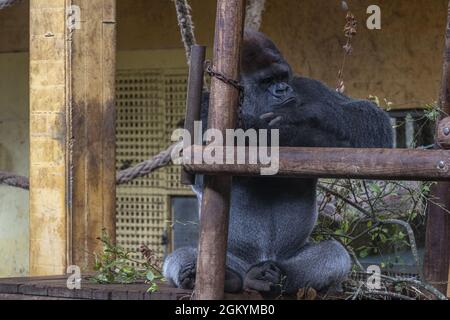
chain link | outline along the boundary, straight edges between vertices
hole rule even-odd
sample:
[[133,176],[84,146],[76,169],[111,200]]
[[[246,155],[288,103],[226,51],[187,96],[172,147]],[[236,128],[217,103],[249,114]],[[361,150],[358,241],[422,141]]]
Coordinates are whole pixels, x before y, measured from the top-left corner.
[[241,85],[239,81],[230,78],[219,72],[214,70],[212,66],[211,61],[207,60],[208,61],[205,61],[204,69],[207,74],[211,77],[214,77],[223,82],[233,87],[238,90],[239,94],[238,117],[238,127],[242,127],[242,108],[244,100],[244,86]]

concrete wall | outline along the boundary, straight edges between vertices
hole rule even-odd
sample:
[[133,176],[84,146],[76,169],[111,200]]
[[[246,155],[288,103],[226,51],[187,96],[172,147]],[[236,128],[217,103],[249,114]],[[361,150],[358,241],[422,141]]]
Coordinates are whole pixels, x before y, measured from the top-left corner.
[[[28,107],[29,103],[28,88],[28,54],[24,53],[0,54],[0,169],[28,176],[29,160]],[[28,191],[0,186],[0,277],[4,276],[25,275],[28,270],[28,207]]]

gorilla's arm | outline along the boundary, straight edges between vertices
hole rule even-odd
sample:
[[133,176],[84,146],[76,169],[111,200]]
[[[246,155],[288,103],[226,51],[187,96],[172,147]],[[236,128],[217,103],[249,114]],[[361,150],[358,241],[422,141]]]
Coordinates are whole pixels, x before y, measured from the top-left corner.
[[[285,146],[326,147],[380,148],[388,148],[392,147],[393,132],[388,115],[381,109],[369,101],[352,99],[336,92],[318,81],[301,77],[295,77],[291,83],[298,96],[299,101],[297,105],[284,108],[275,109],[271,117],[257,120],[257,127],[262,127],[280,129],[280,145]],[[267,124],[278,117],[279,121],[271,125]]]

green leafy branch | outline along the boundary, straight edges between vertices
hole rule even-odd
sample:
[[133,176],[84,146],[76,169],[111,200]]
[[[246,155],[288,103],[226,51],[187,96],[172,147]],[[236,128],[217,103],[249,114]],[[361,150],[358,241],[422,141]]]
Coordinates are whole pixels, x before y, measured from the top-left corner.
[[103,252],[99,253],[94,253],[95,259],[94,269],[96,273],[91,280],[96,283],[105,284],[128,284],[140,282],[144,282],[150,285],[148,292],[156,292],[159,288],[157,283],[165,280],[162,275],[161,262],[153,250],[144,245],[141,246],[141,252],[145,260],[139,261],[130,257],[133,252],[123,249],[125,248],[112,244],[106,231],[107,230],[103,230],[102,235],[98,240],[102,242],[103,246]]

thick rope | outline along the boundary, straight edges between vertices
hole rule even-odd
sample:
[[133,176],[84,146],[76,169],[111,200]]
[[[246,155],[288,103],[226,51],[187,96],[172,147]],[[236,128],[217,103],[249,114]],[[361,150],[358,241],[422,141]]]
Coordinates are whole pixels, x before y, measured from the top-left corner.
[[[178,144],[177,142],[166,149],[150,159],[140,163],[135,166],[121,171],[117,173],[116,180],[116,185],[121,185],[129,182],[135,179],[149,175],[151,173],[172,163],[171,153]],[[29,179],[25,177],[11,173],[0,171],[0,185],[3,185],[29,190]]]
[[183,43],[185,47],[186,53],[186,57],[189,65],[191,53],[191,47],[196,44],[196,41],[194,31],[194,25],[192,19],[191,12],[191,8],[187,1],[188,0],[172,0],[174,1],[177,14],[177,18]]
[[265,9],[265,4],[266,0],[249,0],[248,3],[246,11],[245,27],[257,31],[260,29],[262,21],[262,16]]
[[135,166],[124,170],[119,172],[116,177],[116,184],[119,185],[124,184],[140,177],[143,177],[155,171],[172,163],[171,153],[175,147],[179,143],[175,143],[167,148],[167,149],[159,153],[159,154],[148,160],[138,164]]
[[27,177],[25,177],[2,171],[0,171],[0,185],[7,185],[13,187],[21,188],[22,189],[29,190],[29,181]]

